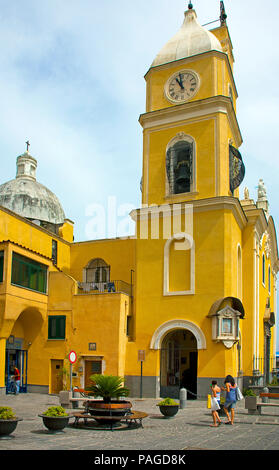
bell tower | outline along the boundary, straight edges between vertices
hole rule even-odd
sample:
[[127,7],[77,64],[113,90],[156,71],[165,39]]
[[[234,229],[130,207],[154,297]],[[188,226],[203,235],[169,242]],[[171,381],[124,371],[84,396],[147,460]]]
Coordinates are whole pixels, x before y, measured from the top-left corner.
[[185,202],[222,196],[238,196],[238,187],[244,176],[244,167],[238,148],[242,144],[242,139],[236,116],[236,101],[238,97],[233,75],[233,57],[232,46],[227,26],[223,2],[221,2],[221,26],[210,31],[199,24],[193,5],[189,3],[181,28],[165,45],[157,55],[145,76],[146,82],[146,112],[140,116],[139,121],[143,128],[143,157],[142,204],[149,206]]

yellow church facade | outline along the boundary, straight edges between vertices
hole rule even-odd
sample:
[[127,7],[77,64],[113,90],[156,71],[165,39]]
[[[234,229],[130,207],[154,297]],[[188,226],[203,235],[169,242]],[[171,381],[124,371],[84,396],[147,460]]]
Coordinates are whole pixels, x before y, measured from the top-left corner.
[[73,221],[67,219],[56,196],[36,181],[36,161],[27,151],[17,159],[17,178],[0,186],[0,392],[7,393],[13,365],[17,364],[21,372],[21,391],[56,393],[69,385],[69,354],[73,349],[78,356],[73,368],[72,385],[87,388],[92,373],[113,374],[123,376],[132,396],[160,397],[169,396],[178,397],[180,388],[185,387],[191,397],[206,395],[212,378],[222,381],[227,374],[233,375],[242,386],[268,383],[275,372],[276,332],[276,279],[279,266],[276,233],[263,181],[259,181],[257,202],[251,199],[247,187],[242,200],[238,191],[245,175],[245,167],[238,149],[243,142],[236,115],[237,91],[233,74],[233,50],[221,1],[221,26],[209,32],[199,25],[195,11],[190,3],[180,30],[160,51],[146,74],[146,111],[138,118],[143,130],[142,206],[130,214],[135,223],[135,235],[123,238],[73,242]]

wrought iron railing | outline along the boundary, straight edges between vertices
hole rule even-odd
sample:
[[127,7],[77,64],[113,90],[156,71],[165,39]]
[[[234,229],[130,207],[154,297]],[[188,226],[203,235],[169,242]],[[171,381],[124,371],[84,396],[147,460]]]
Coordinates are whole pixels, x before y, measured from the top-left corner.
[[115,281],[101,282],[78,282],[78,287],[81,292],[78,293],[124,293],[130,296],[132,295],[132,288],[131,284],[121,280],[113,280]]
[[267,358],[263,357],[258,357],[254,356],[253,359],[253,371],[258,374],[265,374],[267,366],[269,366],[268,368],[271,373],[276,370],[276,356],[271,356],[269,359],[269,363],[267,363]]

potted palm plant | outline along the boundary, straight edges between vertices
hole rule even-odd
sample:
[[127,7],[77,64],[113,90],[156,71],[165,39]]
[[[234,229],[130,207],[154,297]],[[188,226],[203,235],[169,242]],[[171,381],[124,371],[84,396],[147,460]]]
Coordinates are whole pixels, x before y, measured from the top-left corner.
[[66,412],[64,408],[60,406],[52,406],[47,409],[44,413],[39,415],[39,416],[43,418],[43,422],[47,429],[54,432],[62,431],[68,424],[70,416]]
[[22,420],[17,417],[16,417],[11,407],[0,407],[0,439],[6,439],[11,438],[10,434],[16,429],[18,421]]
[[176,415],[179,409],[179,404],[174,400],[170,398],[166,398],[162,401],[160,402],[155,406],[159,406],[160,411],[167,419]]
[[[90,378],[93,383],[89,388],[94,398],[102,398],[102,400],[90,400],[88,403],[88,407],[89,411],[92,416],[97,416],[96,420],[105,424],[112,421],[112,419],[116,422],[120,420],[122,416],[123,416],[129,412],[132,406],[131,402],[120,399],[128,396],[130,391],[123,384],[123,378],[116,376],[109,375],[94,374]],[[104,419],[109,416],[108,420]]]

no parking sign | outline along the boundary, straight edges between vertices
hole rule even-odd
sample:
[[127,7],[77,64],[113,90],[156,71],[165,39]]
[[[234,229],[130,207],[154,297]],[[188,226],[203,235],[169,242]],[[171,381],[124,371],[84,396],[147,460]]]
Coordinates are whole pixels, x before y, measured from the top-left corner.
[[69,360],[71,364],[74,364],[75,363],[77,359],[77,355],[75,351],[70,351],[69,356]]

